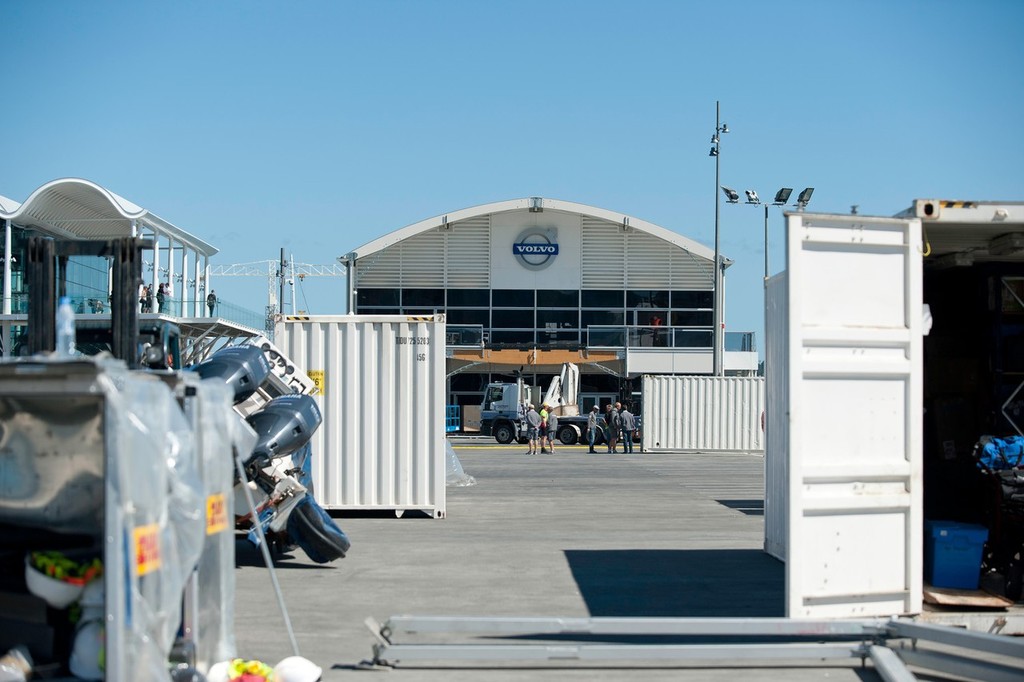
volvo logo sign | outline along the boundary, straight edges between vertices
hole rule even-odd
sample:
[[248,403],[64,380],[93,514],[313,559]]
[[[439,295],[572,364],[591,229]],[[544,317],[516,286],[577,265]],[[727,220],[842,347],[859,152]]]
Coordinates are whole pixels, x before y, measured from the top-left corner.
[[549,266],[558,254],[559,250],[556,239],[558,231],[554,228],[542,228],[532,227],[524,230],[518,235],[513,245],[513,254],[523,267],[533,270],[540,270]]

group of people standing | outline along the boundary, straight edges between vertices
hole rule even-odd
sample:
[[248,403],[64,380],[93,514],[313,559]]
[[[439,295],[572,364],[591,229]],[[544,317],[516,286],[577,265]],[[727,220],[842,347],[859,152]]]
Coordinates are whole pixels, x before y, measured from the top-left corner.
[[[139,297],[140,311],[143,313],[164,312],[166,303],[171,296],[170,283],[160,283],[155,295],[156,305],[154,310],[154,295],[151,285],[141,285],[139,291]],[[209,310],[209,315],[213,317],[218,301],[215,293],[212,289],[206,299],[206,303]]]
[[597,453],[594,447],[599,430],[606,444],[608,453],[617,453],[617,443],[621,439],[623,447],[622,453],[633,453],[633,438],[636,427],[635,416],[619,402],[613,404],[608,404],[604,415],[601,414],[598,406],[594,405],[588,416],[587,436],[589,448],[589,453]]
[[[600,432],[606,444],[608,453],[618,453],[617,444],[621,439],[624,453],[633,453],[633,439],[636,428],[635,416],[619,402],[606,405],[605,414],[601,414],[598,405],[594,406],[588,416],[587,437],[590,453],[596,453],[595,444]],[[548,405],[542,405],[540,412],[531,404],[526,414],[528,446],[527,455],[535,455],[539,452],[554,454],[554,444],[557,439],[558,427],[558,417],[550,411]]]
[[156,306],[154,310],[154,296],[151,285],[144,285],[140,287],[139,296],[140,309],[142,313],[161,312],[169,295],[169,285],[162,283],[159,285],[155,296],[156,300]]
[[528,443],[527,455],[536,455],[539,442],[540,452],[554,454],[554,443],[557,438],[558,424],[558,417],[548,409],[549,405],[543,404],[539,413],[531,403],[526,414]]

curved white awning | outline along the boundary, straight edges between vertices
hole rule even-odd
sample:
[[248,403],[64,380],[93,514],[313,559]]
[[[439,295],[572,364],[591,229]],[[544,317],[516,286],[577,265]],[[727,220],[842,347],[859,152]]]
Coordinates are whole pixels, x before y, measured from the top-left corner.
[[90,181],[77,178],[65,178],[52,181],[36,189],[23,204],[8,200],[0,201],[0,218],[5,218],[20,226],[31,228],[52,236],[71,239],[111,239],[132,236],[132,221],[135,221],[140,231],[147,228],[166,236],[203,256],[213,256],[219,251],[214,246],[181,229],[122,197]]

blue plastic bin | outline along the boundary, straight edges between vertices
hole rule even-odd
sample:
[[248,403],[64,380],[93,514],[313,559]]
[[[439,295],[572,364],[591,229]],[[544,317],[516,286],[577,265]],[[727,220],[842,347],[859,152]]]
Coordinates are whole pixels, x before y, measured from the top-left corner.
[[988,529],[983,526],[953,521],[925,520],[925,580],[934,587],[968,589],[978,589],[983,548],[988,535]]

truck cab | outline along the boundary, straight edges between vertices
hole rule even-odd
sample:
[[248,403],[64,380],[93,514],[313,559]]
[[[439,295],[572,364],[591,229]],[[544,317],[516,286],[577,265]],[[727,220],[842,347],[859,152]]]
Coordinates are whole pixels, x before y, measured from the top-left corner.
[[520,378],[516,383],[495,382],[490,384],[485,388],[484,398],[481,408],[481,421],[480,434],[485,435],[493,435],[500,444],[508,444],[523,437],[525,430],[524,422],[533,389],[526,386]]

